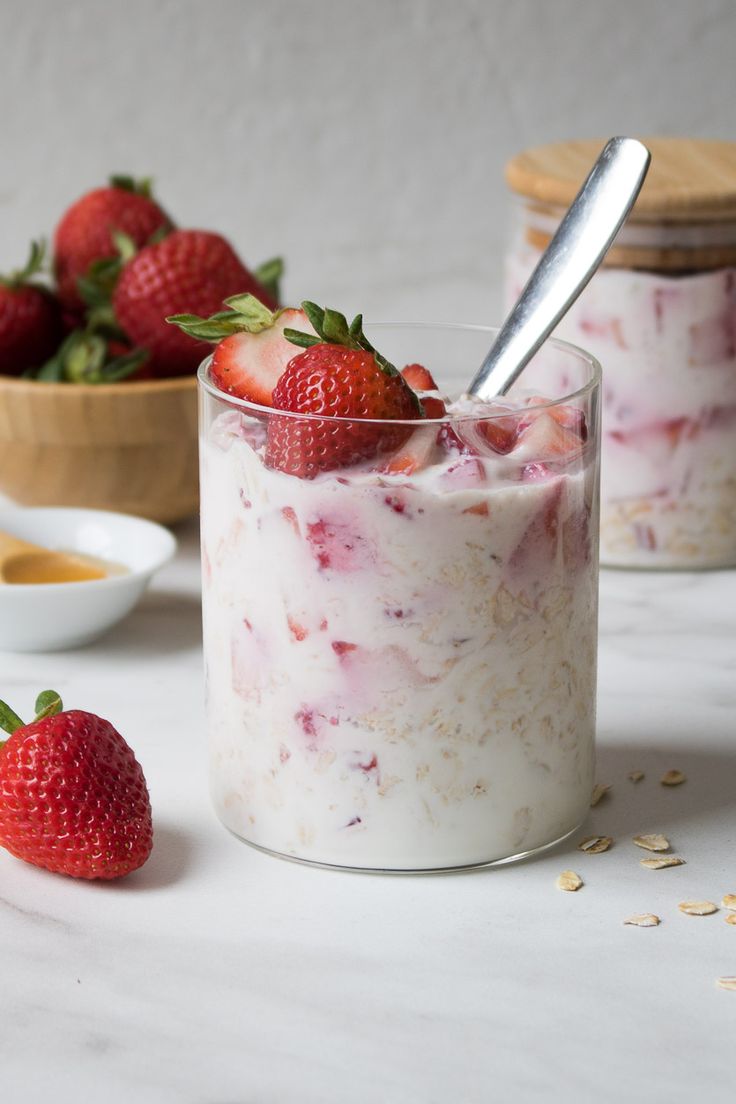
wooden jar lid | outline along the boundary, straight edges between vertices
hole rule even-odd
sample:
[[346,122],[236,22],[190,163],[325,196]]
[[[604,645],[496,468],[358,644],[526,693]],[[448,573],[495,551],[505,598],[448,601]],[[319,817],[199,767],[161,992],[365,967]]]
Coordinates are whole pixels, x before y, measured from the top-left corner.
[[[669,270],[707,269],[736,264],[736,143],[712,140],[656,137],[642,139],[652,153],[652,164],[637,202],[605,263],[612,265]],[[530,221],[527,231],[528,241],[543,248],[552,234],[555,221],[571,203],[604,144],[604,140],[582,140],[556,143],[527,149],[510,160],[506,167],[506,180],[511,190],[529,200]]]

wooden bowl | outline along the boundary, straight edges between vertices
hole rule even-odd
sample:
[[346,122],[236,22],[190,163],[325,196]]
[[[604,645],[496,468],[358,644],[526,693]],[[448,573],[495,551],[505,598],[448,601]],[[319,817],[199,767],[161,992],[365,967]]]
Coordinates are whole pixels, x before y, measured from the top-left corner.
[[197,384],[194,375],[175,379],[94,385],[46,383],[0,376],[0,492],[20,505],[89,507],[124,512],[167,524],[194,515],[198,507],[197,416]]

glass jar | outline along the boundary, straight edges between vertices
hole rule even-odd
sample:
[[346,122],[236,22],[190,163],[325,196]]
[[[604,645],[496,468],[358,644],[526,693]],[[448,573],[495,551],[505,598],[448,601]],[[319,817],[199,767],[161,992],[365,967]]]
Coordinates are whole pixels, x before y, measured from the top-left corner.
[[[587,815],[593,779],[597,627],[598,438],[599,369],[593,358],[560,343],[549,342],[529,367],[534,386],[551,400],[522,397],[484,418],[466,406],[436,421],[359,422],[361,437],[376,432],[374,454],[359,464],[304,479],[277,469],[270,451],[277,436],[305,440],[315,420],[342,431],[345,420],[275,412],[226,395],[213,386],[206,361],[200,371],[204,639],[212,797],[219,817],[232,832],[251,844],[285,857],[352,869],[407,871],[461,868],[523,857],[566,837]],[[422,362],[449,393],[461,394],[492,341],[493,330],[461,326],[378,324],[366,327],[369,337],[394,364]]]
[[[678,139],[644,139],[652,152],[652,166],[637,204],[605,262],[556,331],[559,336],[588,348],[605,366],[602,419],[601,560],[604,565],[641,568],[706,568],[736,565],[736,144]],[[507,166],[507,181],[517,196],[514,237],[506,259],[506,303],[514,302],[603,144],[598,142],[569,142],[531,149],[515,157]]]

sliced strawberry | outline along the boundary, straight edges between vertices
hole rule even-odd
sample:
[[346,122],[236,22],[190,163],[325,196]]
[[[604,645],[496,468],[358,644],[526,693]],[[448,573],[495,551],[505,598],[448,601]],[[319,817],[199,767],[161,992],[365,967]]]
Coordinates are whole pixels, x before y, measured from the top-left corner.
[[210,378],[222,391],[258,405],[270,406],[274,389],[289,362],[296,354],[295,346],[284,337],[284,330],[296,327],[310,334],[315,334],[306,314],[298,308],[288,308],[272,312],[252,295],[242,295],[226,300],[227,309],[205,320],[193,315],[178,315],[168,318],[190,336],[217,342],[210,366]]
[[401,374],[414,391],[420,392],[427,391],[437,391],[438,387],[431,373],[423,366],[417,363],[413,363],[406,366],[402,369]]
[[271,406],[272,393],[286,366],[295,354],[295,349],[283,336],[284,328],[297,326],[312,329],[303,311],[289,307],[277,317],[272,326],[257,333],[239,332],[227,337],[219,343],[214,352],[210,368],[211,380],[223,391],[259,405]]
[[405,444],[385,460],[380,469],[383,473],[410,475],[428,466],[436,447],[437,432],[435,427],[424,426],[414,431],[412,435]]

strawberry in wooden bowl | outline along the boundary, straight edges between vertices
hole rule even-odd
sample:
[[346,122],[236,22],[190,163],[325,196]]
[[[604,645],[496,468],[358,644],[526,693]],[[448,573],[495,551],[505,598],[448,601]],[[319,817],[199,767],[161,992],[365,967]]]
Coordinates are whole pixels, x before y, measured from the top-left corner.
[[213,313],[231,296],[251,291],[276,308],[281,264],[277,259],[251,271],[223,236],[206,230],[177,228],[152,193],[150,183],[115,176],[106,187],[92,189],[69,207],[55,228],[53,260],[44,283],[38,279],[43,255],[37,245],[27,270],[0,284],[0,492],[22,505],[61,505],[111,509],[169,523],[193,514],[198,504],[195,371],[207,348],[200,342],[165,324],[165,316],[180,312]]

